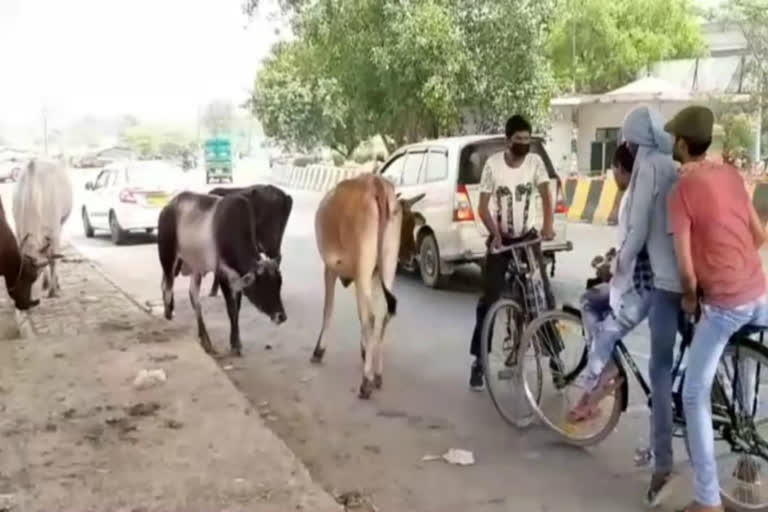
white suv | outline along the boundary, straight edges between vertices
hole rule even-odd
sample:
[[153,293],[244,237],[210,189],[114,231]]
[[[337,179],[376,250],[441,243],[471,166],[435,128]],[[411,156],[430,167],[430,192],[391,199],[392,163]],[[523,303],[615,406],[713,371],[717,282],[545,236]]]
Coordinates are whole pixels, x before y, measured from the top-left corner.
[[[481,135],[438,139],[399,148],[377,171],[395,184],[397,191],[408,198],[425,192],[425,197],[414,206],[414,210],[422,216],[425,222],[414,234],[418,249],[415,261],[401,263],[405,268],[414,269],[418,266],[424,283],[431,287],[438,287],[454,270],[457,265],[484,262],[488,232],[478,215],[479,187],[482,170],[489,156],[504,150],[506,138],[502,135]],[[555,252],[571,250],[572,244],[566,240],[564,209],[556,199],[557,239],[542,244],[546,261],[553,264]],[[553,199],[561,195],[561,182],[544,148],[541,137],[532,137],[531,151],[540,155],[550,175]]]

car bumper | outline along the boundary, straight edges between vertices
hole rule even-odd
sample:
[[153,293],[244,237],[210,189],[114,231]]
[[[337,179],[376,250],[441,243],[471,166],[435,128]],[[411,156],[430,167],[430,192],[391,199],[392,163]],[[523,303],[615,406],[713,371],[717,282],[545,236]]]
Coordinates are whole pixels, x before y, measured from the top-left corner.
[[123,206],[116,210],[117,218],[121,228],[128,231],[135,230],[139,230],[156,229],[158,224],[158,218],[162,207],[138,206]]

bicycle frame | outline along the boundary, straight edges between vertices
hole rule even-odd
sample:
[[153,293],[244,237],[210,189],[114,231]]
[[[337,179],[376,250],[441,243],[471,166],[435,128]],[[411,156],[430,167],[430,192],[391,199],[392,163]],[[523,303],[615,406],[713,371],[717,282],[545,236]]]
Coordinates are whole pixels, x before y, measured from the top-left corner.
[[[735,364],[734,369],[734,389],[730,397],[718,371],[715,376],[712,393],[717,397],[717,401],[723,403],[715,403],[712,407],[712,415],[713,427],[716,433],[720,433],[729,444],[734,452],[750,451],[744,442],[738,440],[738,433],[747,425],[743,425],[743,413],[738,412],[746,409],[741,402],[739,388],[739,364]],[[685,355],[691,344],[693,337],[694,324],[690,321],[686,321],[681,330],[682,338],[680,348],[672,369],[672,393],[673,421],[676,426],[684,429],[686,425],[682,403],[682,387],[684,382],[686,369],[682,365]],[[646,396],[649,410],[652,406],[651,389],[623,341],[619,340],[616,345],[613,357],[614,362],[626,379],[626,366],[630,370]],[[758,401],[759,375],[758,367],[755,382],[754,397],[750,408],[753,413],[756,408]],[[750,339],[748,329],[746,332],[737,332],[731,339]],[[762,346],[764,339],[764,332],[760,332],[759,342]],[[765,453],[760,453],[762,457],[768,458],[768,446],[765,446]]]

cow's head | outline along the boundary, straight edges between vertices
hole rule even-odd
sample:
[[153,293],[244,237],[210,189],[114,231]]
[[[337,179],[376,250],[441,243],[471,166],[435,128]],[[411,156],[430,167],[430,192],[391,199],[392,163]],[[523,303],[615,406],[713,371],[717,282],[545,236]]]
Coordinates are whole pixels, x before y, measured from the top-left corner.
[[39,304],[39,300],[33,300],[31,297],[32,286],[37,279],[39,274],[39,268],[35,263],[34,259],[27,255],[23,255],[21,259],[18,273],[14,276],[6,275],[6,282],[7,288],[16,308],[20,310],[27,310]]
[[274,323],[279,325],[287,319],[281,298],[282,277],[277,261],[268,257],[264,252],[259,252],[257,259],[253,262],[251,270],[236,280],[232,285],[234,291],[242,291],[251,303],[262,312],[269,316]]
[[418,195],[408,199],[401,199],[399,192],[396,196],[399,202],[402,212],[401,237],[399,255],[400,261],[410,261],[412,257],[416,254],[416,244],[414,236],[414,232],[417,226],[425,224],[425,219],[421,214],[417,213],[412,210],[413,205],[425,197],[424,193]]

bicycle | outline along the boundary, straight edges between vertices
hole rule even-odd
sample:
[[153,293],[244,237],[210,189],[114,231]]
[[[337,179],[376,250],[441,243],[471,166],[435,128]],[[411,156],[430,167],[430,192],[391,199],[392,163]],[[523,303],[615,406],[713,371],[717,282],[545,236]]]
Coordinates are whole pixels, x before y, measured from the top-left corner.
[[[722,500],[727,509],[735,511],[768,511],[768,495],[760,497],[760,469],[768,459],[768,419],[756,422],[755,414],[759,405],[759,382],[761,366],[768,365],[768,349],[763,344],[766,327],[746,326],[732,336],[721,358],[712,389],[712,411],[715,442],[725,442],[726,456],[735,456],[734,466],[718,461]],[[543,398],[544,393],[538,383],[522,382],[529,405],[540,420],[569,444],[584,447],[599,443],[613,431],[628,404],[628,368],[635,378],[646,397],[648,407],[651,408],[650,388],[623,341],[618,341],[611,362],[617,367],[621,385],[599,403],[600,413],[596,418],[569,424],[566,415],[575,402],[570,403],[567,390],[586,365],[588,349],[586,344],[579,363],[571,370],[562,374],[562,386]],[[539,358],[548,354],[545,348],[551,328],[545,326],[555,321],[562,342],[566,326],[574,329],[583,340],[584,332],[580,311],[574,308],[565,308],[544,313],[531,322],[522,337],[520,351],[530,344]],[[694,324],[689,320],[682,320],[680,328],[682,339],[672,370],[672,399],[675,437],[682,437],[688,452],[688,444],[682,400],[682,392],[686,369],[685,356],[693,338]],[[592,425],[596,425],[601,419],[605,421],[590,433],[586,430]],[[728,485],[731,477],[736,481],[732,489]],[[555,360],[554,367],[563,368],[563,364]],[[766,432],[761,435],[757,430],[764,425]],[[754,386],[749,382],[754,378]]]
[[[523,330],[527,324],[543,312],[549,310],[542,274],[540,245],[542,239],[533,231],[516,242],[491,251],[496,254],[506,252],[512,252],[505,276],[507,284],[501,297],[490,306],[482,327],[481,346],[481,363],[484,371],[486,384],[493,403],[504,420],[517,427],[523,428],[529,425],[535,418],[532,411],[528,408],[526,396],[521,392],[519,366],[518,362]],[[502,337],[501,342],[493,343],[494,327],[501,326]],[[554,354],[562,353],[562,347],[555,343],[547,348]],[[502,353],[497,358],[492,355],[491,350],[494,346],[501,349]],[[554,380],[558,381],[557,368],[551,367]],[[509,382],[509,390],[502,387],[502,382]],[[505,397],[505,390],[512,394],[511,398]],[[508,402],[516,410],[507,410]],[[502,322],[496,321],[500,314]]]

